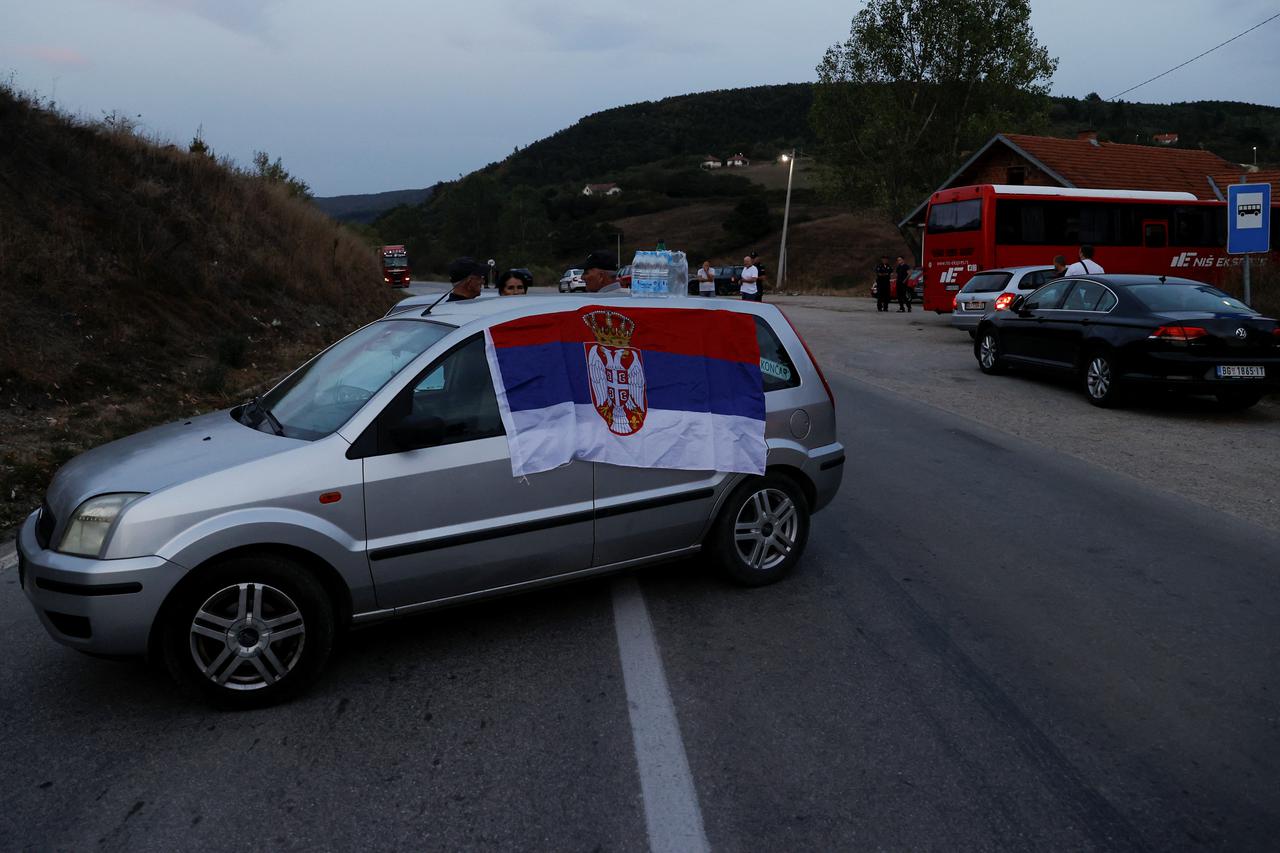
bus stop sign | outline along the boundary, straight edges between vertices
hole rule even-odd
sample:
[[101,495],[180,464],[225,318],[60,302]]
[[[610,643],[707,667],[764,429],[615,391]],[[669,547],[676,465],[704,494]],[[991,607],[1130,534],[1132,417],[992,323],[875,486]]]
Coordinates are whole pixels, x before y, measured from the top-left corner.
[[1237,184],[1228,186],[1228,232],[1227,249],[1229,254],[1267,253],[1269,249],[1271,202],[1271,184]]

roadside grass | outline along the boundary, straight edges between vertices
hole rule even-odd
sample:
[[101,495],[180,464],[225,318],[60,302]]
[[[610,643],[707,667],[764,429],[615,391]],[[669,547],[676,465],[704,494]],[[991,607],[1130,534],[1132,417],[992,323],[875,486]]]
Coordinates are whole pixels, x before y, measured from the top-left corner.
[[0,531],[37,505],[52,473],[69,455],[148,426],[228,404],[235,392],[275,377],[355,326],[380,316],[394,298],[384,290],[376,256],[360,237],[282,187],[258,179],[229,162],[139,135],[131,123],[114,114],[97,123],[67,116],[10,87],[0,86],[0,176],[6,179],[0,198],[0,375],[0,433],[5,436],[0,462]]

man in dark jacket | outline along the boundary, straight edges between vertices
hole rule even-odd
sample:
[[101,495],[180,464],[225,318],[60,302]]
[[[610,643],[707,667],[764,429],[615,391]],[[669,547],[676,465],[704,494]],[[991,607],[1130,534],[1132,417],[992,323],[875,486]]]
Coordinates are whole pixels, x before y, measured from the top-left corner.
[[902,256],[898,256],[895,268],[897,289],[898,312],[911,312],[911,293],[908,289],[908,281],[911,269]]
[[893,271],[890,265],[888,256],[882,256],[875,270],[875,285],[877,305],[877,311],[888,311],[890,299],[890,277]]
[[449,266],[449,273],[451,289],[446,302],[471,300],[479,296],[483,286],[488,269],[486,265],[481,264],[469,257],[464,257],[454,260]]

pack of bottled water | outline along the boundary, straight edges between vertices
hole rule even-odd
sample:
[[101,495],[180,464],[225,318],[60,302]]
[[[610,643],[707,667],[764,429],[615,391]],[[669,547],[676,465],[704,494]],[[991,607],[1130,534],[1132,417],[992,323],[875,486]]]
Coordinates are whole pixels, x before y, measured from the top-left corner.
[[655,250],[638,250],[633,258],[631,292],[632,297],[643,298],[665,298],[673,293],[682,294],[687,293],[688,273],[687,259],[683,251]]

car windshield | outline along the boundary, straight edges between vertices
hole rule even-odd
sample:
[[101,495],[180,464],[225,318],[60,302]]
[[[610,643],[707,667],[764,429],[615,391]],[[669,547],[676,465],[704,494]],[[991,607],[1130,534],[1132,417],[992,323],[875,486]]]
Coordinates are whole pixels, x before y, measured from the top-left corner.
[[403,268],[408,266],[408,260],[406,255],[389,255],[384,257],[383,263],[385,268]]
[[961,293],[978,293],[993,292],[1003,290],[1012,275],[1007,272],[986,272],[975,274],[963,288]]
[[1137,285],[1129,287],[1128,291],[1154,313],[1179,312],[1242,313],[1253,314],[1257,313],[1243,302],[1213,287],[1206,285],[1165,283],[1161,284]]
[[262,399],[262,403],[278,420],[286,436],[311,440],[329,435],[340,427],[409,362],[453,330],[453,326],[418,320],[391,320],[370,325],[341,340],[285,380]]

